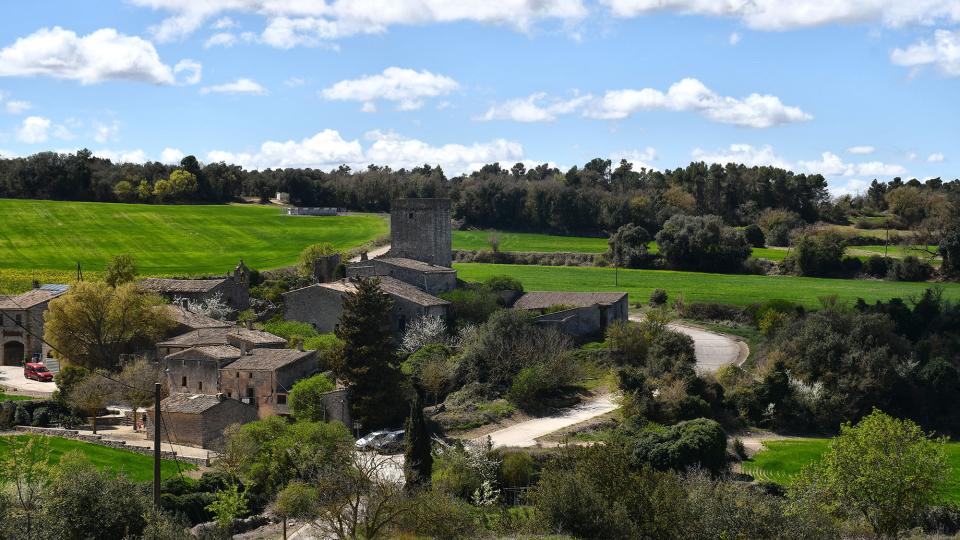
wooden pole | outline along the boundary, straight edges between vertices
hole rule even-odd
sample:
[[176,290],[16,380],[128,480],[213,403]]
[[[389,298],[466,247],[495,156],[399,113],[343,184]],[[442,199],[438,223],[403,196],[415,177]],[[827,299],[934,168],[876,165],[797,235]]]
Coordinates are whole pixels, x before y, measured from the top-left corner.
[[159,510],[161,501],[160,488],[161,482],[160,478],[161,462],[161,439],[160,435],[161,425],[160,409],[161,393],[161,388],[160,383],[155,383],[154,394],[154,408],[155,412],[154,419],[154,452],[153,475],[153,486],[154,506]]

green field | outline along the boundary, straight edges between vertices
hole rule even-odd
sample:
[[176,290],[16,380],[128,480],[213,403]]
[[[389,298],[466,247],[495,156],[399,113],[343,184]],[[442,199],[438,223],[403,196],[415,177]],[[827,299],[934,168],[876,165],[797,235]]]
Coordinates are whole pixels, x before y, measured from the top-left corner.
[[[65,453],[76,450],[81,451],[93,465],[102,470],[125,474],[129,479],[135,482],[150,482],[153,477],[153,460],[152,456],[94,444],[51,436],[46,438],[49,442],[51,454],[49,464],[57,464]],[[24,445],[32,438],[40,438],[45,436],[39,435],[16,435],[0,437],[0,453],[9,452],[13,445]],[[171,460],[161,460],[161,477],[166,478],[178,474],[177,463]],[[184,472],[197,469],[196,465],[180,462],[179,466]]]
[[[743,471],[760,481],[769,481],[788,486],[794,476],[799,473],[804,466],[817,460],[827,451],[829,439],[798,439],[796,440],[781,440],[765,441],[763,449],[743,464]],[[960,502],[960,443],[953,442],[947,444],[946,450],[948,463],[951,469],[947,482],[946,497],[953,502]]]
[[32,278],[47,282],[71,280],[75,275],[76,262],[80,262],[86,276],[101,271],[111,256],[124,253],[134,255],[141,274],[149,276],[223,274],[231,270],[241,258],[252,268],[269,269],[293,264],[304,246],[320,242],[329,242],[345,250],[361,245],[387,233],[389,226],[383,217],[375,215],[316,217],[286,216],[279,207],[254,205],[145,205],[0,199],[0,215],[4,218],[0,231],[0,293],[27,288]]
[[499,238],[499,251],[510,252],[537,252],[548,253],[563,252],[586,253],[604,253],[607,249],[607,238],[582,237],[498,231],[469,231],[453,231],[453,249],[462,250],[489,250],[491,246],[490,239],[494,237]]
[[[464,263],[455,265],[461,279],[468,281],[481,281],[493,275],[508,275],[519,279],[528,290],[563,291],[622,291],[630,293],[632,301],[646,302],[654,288],[663,288],[669,293],[671,301],[681,295],[686,302],[711,301],[740,305],[764,302],[773,299],[789,300],[811,308],[820,307],[819,298],[835,295],[841,301],[852,303],[861,297],[869,302],[897,297],[906,298],[920,294],[933,284],[871,280],[833,279],[780,276],[717,274],[659,270],[631,270],[591,267],[557,267]],[[942,287],[945,299],[960,299],[960,283],[937,284]],[[619,285],[615,284],[615,273],[619,273]]]
[[4,393],[2,387],[0,387],[0,402],[7,401],[25,401],[29,400],[36,399],[28,396],[14,395],[9,395]]

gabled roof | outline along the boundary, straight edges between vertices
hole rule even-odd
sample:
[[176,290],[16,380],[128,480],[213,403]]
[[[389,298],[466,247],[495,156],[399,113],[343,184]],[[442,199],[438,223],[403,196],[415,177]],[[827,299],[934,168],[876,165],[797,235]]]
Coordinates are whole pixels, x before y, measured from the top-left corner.
[[152,292],[169,294],[174,293],[205,293],[209,292],[226,281],[226,278],[210,279],[180,279],[158,278],[146,278],[138,282],[139,287]]
[[171,318],[178,324],[192,329],[217,328],[229,328],[233,324],[226,322],[217,320],[191,311],[179,305],[164,305],[163,308]]
[[230,364],[220,369],[225,369],[247,371],[272,371],[315,355],[315,351],[301,351],[293,349],[253,349]]
[[221,399],[214,395],[200,394],[175,393],[161,401],[160,407],[162,412],[196,414],[200,414],[222,403]]
[[376,262],[426,273],[452,273],[457,272],[453,269],[448,267],[436,265],[413,259],[398,257],[381,257],[372,260]]
[[285,345],[287,340],[279,336],[263,331],[234,326],[227,327],[203,328],[193,330],[157,344],[161,347],[187,347],[209,345],[226,345],[230,343],[229,337],[255,345]]
[[0,295],[0,309],[18,310],[28,309],[57,297],[65,293],[68,288],[66,285],[45,285],[39,288],[33,289],[18,295],[10,296]]
[[[382,276],[375,278],[380,280],[380,287],[382,291],[386,293],[426,307],[445,305],[449,305],[448,301],[433,296],[414,286],[394,278],[387,276]],[[343,293],[355,292],[356,288],[355,285],[351,280],[345,279],[334,282],[318,284],[313,286],[321,287]]]
[[546,309],[553,306],[564,305],[574,307],[588,307],[596,305],[611,305],[627,297],[627,293],[621,292],[528,292],[521,296],[512,306],[516,309],[524,309],[529,310]]
[[241,357],[241,353],[240,349],[229,345],[204,345],[189,348],[166,356],[165,360],[173,360],[196,356],[197,355],[219,361],[236,359]]

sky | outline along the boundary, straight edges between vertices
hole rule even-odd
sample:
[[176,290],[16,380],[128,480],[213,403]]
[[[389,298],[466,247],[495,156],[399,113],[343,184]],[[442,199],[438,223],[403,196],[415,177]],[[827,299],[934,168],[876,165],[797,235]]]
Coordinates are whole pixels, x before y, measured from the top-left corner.
[[873,178],[960,178],[960,0],[258,0],[44,0],[2,3],[0,15],[0,156],[21,156],[48,150],[70,152],[83,147],[116,161],[174,163],[191,153],[203,162],[224,161],[253,169],[281,167],[364,168],[370,163],[408,168],[427,163],[441,166],[449,176],[471,171],[486,163],[548,163],[565,168],[599,157],[662,170],[698,161],[778,166],[826,176],[834,194],[863,192]]

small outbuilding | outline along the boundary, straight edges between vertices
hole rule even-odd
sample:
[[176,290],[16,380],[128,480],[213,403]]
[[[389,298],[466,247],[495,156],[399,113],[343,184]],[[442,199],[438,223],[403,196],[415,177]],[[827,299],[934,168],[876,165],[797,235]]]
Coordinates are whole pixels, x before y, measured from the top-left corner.
[[513,304],[513,308],[539,313],[535,320],[538,324],[554,327],[577,339],[601,338],[607,327],[617,321],[627,321],[629,316],[628,294],[623,292],[528,292],[519,297]]
[[[258,419],[256,408],[236,400],[228,399],[221,395],[174,393],[160,402],[160,407],[162,416],[161,431],[162,440],[178,444],[210,448],[217,446],[223,437],[224,430],[232,424],[244,424]],[[147,438],[152,440],[156,424],[155,411],[152,407],[148,412],[147,429]]]

